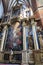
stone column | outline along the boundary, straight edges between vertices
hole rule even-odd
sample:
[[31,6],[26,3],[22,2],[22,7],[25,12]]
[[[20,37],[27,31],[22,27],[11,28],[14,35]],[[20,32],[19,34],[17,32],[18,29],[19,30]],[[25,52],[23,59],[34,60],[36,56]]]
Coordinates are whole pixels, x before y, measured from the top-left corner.
[[0,51],[3,51],[3,48],[5,40],[7,28],[7,26],[5,26],[3,30],[3,35],[2,33],[3,37],[2,35],[1,46]]
[[[27,50],[26,45],[26,30],[25,26],[26,26],[25,22],[23,22],[23,49],[24,51]],[[27,63],[27,52],[23,52],[22,55],[22,63],[25,63],[23,64]]]
[[36,29],[36,25],[34,21],[34,19],[31,19],[32,28],[33,36],[34,42],[34,46],[35,50],[39,50],[38,42],[37,38]]

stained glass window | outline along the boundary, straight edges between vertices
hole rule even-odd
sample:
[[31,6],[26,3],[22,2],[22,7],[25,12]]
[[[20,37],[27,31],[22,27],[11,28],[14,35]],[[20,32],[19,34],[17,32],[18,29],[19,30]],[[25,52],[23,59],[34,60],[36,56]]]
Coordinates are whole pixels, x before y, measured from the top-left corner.
[[2,18],[3,14],[3,5],[1,0],[0,2],[0,18]]

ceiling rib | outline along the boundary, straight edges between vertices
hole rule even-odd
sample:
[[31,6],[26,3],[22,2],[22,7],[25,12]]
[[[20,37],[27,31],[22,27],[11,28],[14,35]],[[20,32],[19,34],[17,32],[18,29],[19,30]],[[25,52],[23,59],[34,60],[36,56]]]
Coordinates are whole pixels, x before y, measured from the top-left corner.
[[10,7],[13,1],[14,0],[9,0],[9,2],[8,9]]
[[11,3],[11,8],[13,6],[16,1],[17,0],[13,0],[12,5]]

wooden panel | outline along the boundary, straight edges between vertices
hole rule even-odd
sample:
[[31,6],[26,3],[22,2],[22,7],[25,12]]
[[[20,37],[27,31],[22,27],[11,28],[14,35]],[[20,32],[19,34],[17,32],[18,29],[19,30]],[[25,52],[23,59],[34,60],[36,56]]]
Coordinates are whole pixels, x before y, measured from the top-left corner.
[[37,63],[37,64],[41,63],[41,61],[40,52],[36,52],[34,53],[35,63]]
[[27,58],[27,52],[23,52],[25,53],[22,53],[22,63],[28,63]]
[[39,63],[41,64],[34,64],[37,65],[43,65],[43,64]]
[[41,53],[41,63],[43,63],[43,53]]
[[33,53],[30,49],[30,53],[29,51],[27,54],[28,63],[34,63],[34,58]]
[[5,61],[3,59],[4,56],[3,53],[0,53],[0,62],[1,62]]
[[43,49],[43,42],[42,35],[39,36],[40,45],[40,49]]

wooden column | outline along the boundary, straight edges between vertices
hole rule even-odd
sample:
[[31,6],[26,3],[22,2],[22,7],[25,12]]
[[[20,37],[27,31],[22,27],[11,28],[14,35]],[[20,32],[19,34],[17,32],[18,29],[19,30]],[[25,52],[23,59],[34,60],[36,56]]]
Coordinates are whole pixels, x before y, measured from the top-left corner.
[[34,42],[34,46],[35,50],[39,50],[38,42],[37,38],[36,29],[36,25],[34,21],[34,19],[31,19],[32,28],[33,36]]
[[[26,45],[26,30],[25,26],[26,26],[25,22],[23,22],[23,50],[27,50]],[[23,64],[27,63],[27,52],[23,52],[22,55],[22,63],[25,63]]]
[[0,51],[3,51],[3,48],[5,40],[7,28],[7,26],[5,26],[3,30],[3,34],[1,42],[1,46]]

